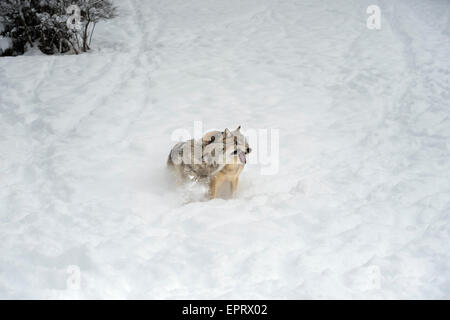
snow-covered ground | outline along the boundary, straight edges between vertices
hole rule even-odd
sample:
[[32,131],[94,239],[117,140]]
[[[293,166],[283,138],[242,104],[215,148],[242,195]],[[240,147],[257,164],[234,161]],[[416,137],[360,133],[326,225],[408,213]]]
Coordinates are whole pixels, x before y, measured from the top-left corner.
[[[119,0],[119,17],[98,26],[92,52],[76,56],[45,56],[32,52],[22,57],[0,58],[0,298],[450,298],[450,2],[446,0],[353,1],[211,0]],[[164,169],[174,130],[181,128],[193,130],[194,121],[202,121],[207,128],[279,129],[280,139],[279,170],[276,175],[262,175],[259,165],[248,165],[242,174],[237,199],[204,201],[176,188]],[[373,3],[381,8],[381,30],[368,30],[366,8]],[[74,264],[81,272],[80,290],[68,285],[74,276],[67,273]]]

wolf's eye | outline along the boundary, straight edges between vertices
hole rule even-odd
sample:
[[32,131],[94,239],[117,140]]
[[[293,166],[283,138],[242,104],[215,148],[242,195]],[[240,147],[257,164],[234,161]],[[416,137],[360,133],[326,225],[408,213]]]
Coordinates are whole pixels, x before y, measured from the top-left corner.
[[210,140],[210,142],[216,141],[215,140],[215,136],[212,136]]
[[237,137],[234,137],[234,144],[237,145],[238,144]]

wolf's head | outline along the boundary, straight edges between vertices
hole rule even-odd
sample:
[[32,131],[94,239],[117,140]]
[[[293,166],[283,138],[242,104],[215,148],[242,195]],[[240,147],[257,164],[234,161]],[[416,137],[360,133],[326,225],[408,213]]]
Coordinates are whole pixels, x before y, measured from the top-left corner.
[[204,149],[203,158],[206,163],[215,163],[224,165],[227,164],[238,164],[240,163],[244,165],[246,162],[246,155],[250,153],[251,150],[245,137],[240,131],[240,126],[232,132],[227,127],[223,132],[217,131],[213,131],[205,134],[204,139],[207,143]]
[[224,138],[224,142],[225,148],[224,148],[228,164],[230,159],[232,163],[236,164],[239,163],[246,164],[246,156],[251,152],[251,148],[250,148],[247,140],[244,135],[240,132],[241,126],[238,126],[234,131],[230,131],[227,127],[223,134]]

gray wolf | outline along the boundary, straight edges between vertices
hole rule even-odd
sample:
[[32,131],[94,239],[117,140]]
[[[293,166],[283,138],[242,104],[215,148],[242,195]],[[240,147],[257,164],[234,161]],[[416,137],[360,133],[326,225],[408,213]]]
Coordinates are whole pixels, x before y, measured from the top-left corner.
[[178,183],[191,180],[209,184],[209,198],[212,199],[217,197],[220,188],[225,182],[229,182],[231,186],[231,192],[234,197],[237,190],[240,175],[247,161],[246,156],[252,151],[246,139],[240,131],[241,125],[232,132],[228,128],[223,131],[212,131],[205,134],[201,139],[197,140],[192,139],[184,142],[179,142],[172,148],[167,161],[168,167],[172,169],[175,174]]

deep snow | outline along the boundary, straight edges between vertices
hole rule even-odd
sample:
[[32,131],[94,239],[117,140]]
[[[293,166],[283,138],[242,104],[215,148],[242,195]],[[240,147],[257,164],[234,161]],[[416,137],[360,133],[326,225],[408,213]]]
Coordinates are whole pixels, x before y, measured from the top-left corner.
[[[20,57],[0,59],[0,298],[450,298],[450,2],[446,0],[422,1],[371,1],[191,0],[119,0],[119,17],[98,26],[93,52],[76,56],[45,56],[33,53]],[[277,175],[261,175],[259,165],[248,165],[242,173],[237,199],[204,201],[192,192],[176,189],[165,169],[173,131],[181,127],[192,130],[194,121],[203,121],[205,128],[279,128],[280,138],[280,166]],[[368,30],[366,8],[373,3],[381,7],[381,30]],[[81,289],[67,289],[68,266],[77,265],[81,272]]]

